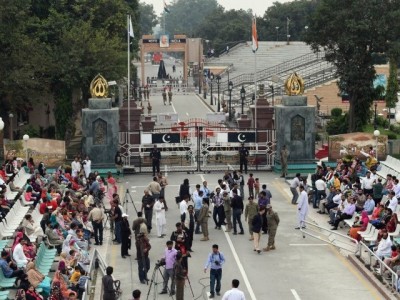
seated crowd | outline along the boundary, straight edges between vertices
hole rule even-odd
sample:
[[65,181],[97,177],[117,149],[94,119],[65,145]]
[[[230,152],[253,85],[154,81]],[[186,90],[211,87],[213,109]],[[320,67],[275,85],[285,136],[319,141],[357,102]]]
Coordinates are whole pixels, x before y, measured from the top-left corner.
[[[332,225],[331,230],[337,230],[339,225],[343,222],[347,223],[350,227],[348,235],[358,241],[368,242],[370,249],[396,271],[400,272],[400,261],[399,246],[394,244],[391,237],[395,235],[396,230],[399,226],[398,214],[400,210],[399,200],[400,196],[400,188],[399,179],[388,173],[384,181],[377,173],[381,164],[374,159],[369,159],[368,168],[363,172],[364,166],[358,158],[350,162],[338,161],[336,168],[326,167],[324,163],[318,165],[315,172],[311,177],[312,190],[309,194],[309,201],[319,214],[328,214],[329,218],[328,223]],[[376,231],[377,235],[368,234]],[[365,173],[365,177],[361,177],[361,173]]]
[[[16,299],[55,299],[80,299],[88,279],[87,273],[89,264],[90,239],[93,234],[93,229],[90,217],[90,212],[100,201],[105,191],[105,185],[110,183],[111,200],[115,200],[116,183],[110,172],[106,181],[95,172],[83,168],[72,176],[74,170],[70,168],[63,170],[59,168],[53,174],[48,174],[43,163],[35,166],[32,157],[28,163],[19,164],[15,158],[5,162],[0,171],[0,210],[1,218],[5,218],[15,204],[21,202],[30,207],[28,212],[22,218],[13,236],[13,240],[2,248],[0,262],[1,269],[0,280],[16,279],[14,285],[18,289]],[[57,268],[52,278],[48,277],[50,271],[44,272],[43,264],[50,270],[56,255],[59,255]],[[44,256],[52,261],[37,263]],[[0,231],[1,240],[8,238]],[[21,183],[21,179],[24,174],[26,179]],[[50,252],[42,251],[43,247]]]

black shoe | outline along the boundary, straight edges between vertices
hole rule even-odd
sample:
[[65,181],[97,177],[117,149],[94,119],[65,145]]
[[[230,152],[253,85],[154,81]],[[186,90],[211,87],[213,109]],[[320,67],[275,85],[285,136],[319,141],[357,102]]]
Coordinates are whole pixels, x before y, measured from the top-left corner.
[[244,235],[244,232],[243,231],[238,233],[241,235]]
[[300,230],[300,227],[297,227],[294,229],[299,230]]
[[332,230],[337,230],[338,228],[337,227],[333,227],[333,228],[330,229]]
[[175,295],[175,292],[172,292],[168,295],[173,296]]
[[145,284],[146,284],[146,281],[145,280],[141,280],[140,283]]
[[214,294],[210,294],[209,299],[214,298]]
[[126,256],[132,256],[130,254],[126,254]]
[[216,295],[219,296],[220,296],[220,292],[216,292]]
[[234,232],[233,235],[237,235],[237,232]]
[[93,245],[100,245],[100,243],[96,243]]
[[314,209],[318,209],[320,207],[316,206],[313,206]]
[[162,294],[167,294],[167,291],[163,290],[159,293]]
[[188,249],[189,252],[195,252],[191,249]]
[[126,259],[126,256],[122,256],[122,258]]

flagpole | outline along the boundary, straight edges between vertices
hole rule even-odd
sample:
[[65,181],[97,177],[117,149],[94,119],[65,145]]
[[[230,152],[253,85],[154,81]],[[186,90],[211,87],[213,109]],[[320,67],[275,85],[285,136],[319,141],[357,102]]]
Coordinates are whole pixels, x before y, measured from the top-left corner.
[[131,85],[130,78],[130,30],[131,32],[130,23],[130,16],[131,15],[127,14],[127,29],[128,27],[127,34],[127,54],[128,72],[127,76],[128,86],[127,90],[128,102],[128,144],[130,141],[130,136],[129,138],[130,128],[130,89]]
[[[257,132],[257,59],[256,52],[254,52],[254,81],[255,87],[254,85],[255,101],[255,128],[256,134]],[[257,141],[257,134],[256,135],[256,143]]]

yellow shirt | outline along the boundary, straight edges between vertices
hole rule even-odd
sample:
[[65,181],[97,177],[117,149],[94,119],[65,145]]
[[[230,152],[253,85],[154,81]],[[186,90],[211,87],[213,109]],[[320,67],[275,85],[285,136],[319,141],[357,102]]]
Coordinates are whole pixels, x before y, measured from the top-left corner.
[[340,180],[336,177],[335,176],[333,184],[336,190],[337,188],[337,190],[340,189]]
[[79,279],[81,275],[82,274],[78,271],[74,271],[70,278],[70,282],[75,285],[78,284]]

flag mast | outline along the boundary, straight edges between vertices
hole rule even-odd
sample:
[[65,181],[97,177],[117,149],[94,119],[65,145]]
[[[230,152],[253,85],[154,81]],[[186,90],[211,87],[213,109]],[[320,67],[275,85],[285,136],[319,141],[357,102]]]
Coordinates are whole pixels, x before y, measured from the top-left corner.
[[258,49],[258,40],[256,24],[256,16],[254,15],[252,22],[252,50],[254,54],[254,87],[255,111],[255,117],[254,126],[256,133],[256,143],[257,141],[257,58],[256,53]]
[[130,26],[131,21],[130,14],[127,14],[127,29],[128,27],[127,34],[127,58],[128,70],[127,79],[128,83],[127,88],[127,94],[128,100],[127,98],[128,104],[128,142],[130,139],[130,135],[129,137],[130,129],[130,90],[131,86],[130,77],[130,43],[131,25]]

